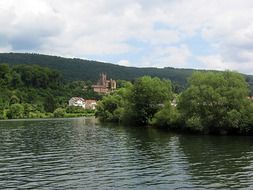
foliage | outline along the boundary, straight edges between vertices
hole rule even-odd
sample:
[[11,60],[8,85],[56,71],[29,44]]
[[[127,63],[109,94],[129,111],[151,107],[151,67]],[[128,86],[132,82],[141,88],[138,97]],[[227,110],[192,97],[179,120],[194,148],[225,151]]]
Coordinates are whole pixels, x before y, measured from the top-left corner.
[[103,97],[102,101],[99,101],[96,107],[97,111],[96,110],[95,116],[99,118],[99,119],[103,121],[120,122],[123,120],[124,111],[124,107],[125,107],[127,103],[127,99],[129,92],[132,87],[131,83],[126,83],[125,86],[125,88],[122,88],[108,95]]
[[176,107],[172,106],[170,102],[167,102],[164,107],[154,115],[154,119],[153,117],[151,124],[155,126],[170,128],[176,128],[180,127],[180,114]]
[[211,72],[205,73],[195,72],[189,80],[189,86],[181,95],[179,99],[178,108],[184,119],[186,127],[207,133],[225,133],[235,131],[243,131],[246,127],[248,131],[250,125],[249,121],[253,119],[251,115],[247,114],[247,112],[252,113],[252,103],[247,98],[249,92],[244,77],[237,73],[227,71],[222,73],[217,73]]
[[106,96],[98,103],[96,116],[104,121],[122,122],[133,123],[137,125],[152,125],[166,128],[175,129],[196,131],[204,133],[218,133],[222,134],[233,133],[253,133],[253,102],[248,97],[249,93],[247,83],[242,75],[234,72],[225,71],[227,72],[197,72],[193,74],[189,80],[188,88],[177,97],[177,95],[171,103],[172,97],[172,84],[168,81],[163,81],[157,78],[146,77],[138,78],[133,85],[124,87],[112,94]]
[[54,117],[59,118],[60,117],[64,117],[64,116],[66,112],[67,111],[63,108],[57,108],[53,113]]
[[24,110],[24,109],[23,105],[19,104],[12,104],[9,108],[7,112],[7,116],[10,120],[11,119],[23,118]]
[[[57,71],[50,69],[41,67],[37,65],[16,65],[11,67],[7,64],[0,64],[0,109],[0,119],[13,118],[29,118],[50,117],[56,108],[61,107],[67,107],[67,103],[70,98],[74,96],[88,97],[90,99],[99,99],[100,97],[97,93],[93,93],[89,88],[89,92],[84,90],[85,81],[78,81],[66,82],[62,79],[62,75]],[[18,107],[10,107],[15,104],[20,104],[24,109],[24,113],[20,114],[16,113],[14,108]]]
[[129,105],[131,117],[135,124],[140,125],[147,125],[151,120],[156,112],[163,106],[165,102],[171,100],[172,96],[172,89],[170,81],[163,81],[158,78],[152,78],[148,76],[144,76],[144,77],[137,79],[134,84],[130,94],[129,95]]
[[125,87],[122,88],[114,93],[104,97],[102,101],[98,102],[96,116],[105,121],[121,121],[131,123],[138,125],[148,125],[152,119],[154,115],[161,107],[165,101],[169,101],[172,96],[171,87],[171,83],[168,81],[163,80],[163,81],[158,78],[153,78],[146,76],[136,79],[133,85],[129,84],[125,84]]
[[6,117],[4,107],[3,105],[0,105],[0,119],[6,119]]
[[20,102],[20,99],[15,95],[13,95],[10,99],[9,105],[10,104],[11,105],[12,104],[16,104]]
[[[20,53],[0,53],[0,63],[7,63],[11,65],[18,65],[21,63],[32,65],[35,64],[57,70],[61,72],[66,80],[71,81],[88,81],[97,82],[99,74],[103,72],[107,73],[109,77],[118,80],[123,80],[132,81],[138,78],[146,75],[154,77],[158,77],[161,79],[167,79],[172,81],[178,84],[179,88],[184,87],[186,83],[186,79],[190,76],[193,70],[189,69],[185,69],[165,68],[162,69],[158,68],[144,68],[126,67],[108,63],[78,59],[63,58],[61,57],[45,55],[36,54]],[[121,85],[121,82],[118,83]]]
[[[59,71],[63,74],[64,79],[71,81],[87,81],[89,80],[93,82],[97,81],[100,72],[105,72],[112,78],[118,80],[123,80],[132,81],[140,77],[147,75],[153,77],[158,77],[161,79],[167,79],[172,81],[173,85],[173,89],[176,93],[181,92],[185,87],[187,82],[187,78],[195,71],[192,69],[179,69],[167,67],[162,69],[158,68],[146,68],[126,67],[108,63],[78,59],[63,58],[61,57],[45,55],[24,53],[0,53],[0,63],[7,63],[11,65],[19,65],[20,63],[32,65],[36,64],[43,67],[47,67],[51,69],[55,69]],[[245,75],[246,80],[250,86],[251,92],[253,95],[253,76]]]
[[95,112],[95,110],[87,109],[81,108],[83,107],[73,106],[68,106],[66,109],[66,113],[71,114],[85,114],[83,115],[94,114]]

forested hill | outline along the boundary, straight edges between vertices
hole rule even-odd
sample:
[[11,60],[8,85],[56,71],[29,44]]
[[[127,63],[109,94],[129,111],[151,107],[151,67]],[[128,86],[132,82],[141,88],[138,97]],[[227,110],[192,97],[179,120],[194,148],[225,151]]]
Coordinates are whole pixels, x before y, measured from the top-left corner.
[[180,84],[185,84],[187,77],[191,74],[193,70],[187,69],[163,68],[165,69],[153,68],[146,68],[126,67],[113,64],[94,61],[85,60],[73,58],[74,59],[54,56],[43,55],[39,54],[13,53],[0,53],[0,63],[7,63],[11,65],[20,64],[37,64],[41,66],[47,67],[61,71],[63,74],[65,79],[70,80],[88,80],[97,81],[99,73],[104,72],[111,78],[115,79],[132,80],[138,77],[146,75],[155,76],[162,78],[169,79]]
[[[73,58],[74,59],[54,56],[44,55],[39,54],[17,53],[0,53],[0,63],[7,63],[11,65],[20,64],[37,64],[41,66],[59,70],[63,75],[66,80],[86,80],[97,81],[99,73],[104,72],[111,78],[115,79],[132,80],[138,77],[146,75],[152,76],[156,76],[162,79],[169,79],[175,83],[185,86],[187,79],[191,74],[195,70],[191,69],[187,69],[165,68],[146,68],[126,67],[113,64],[109,63],[105,63],[96,61],[85,60]],[[247,82],[253,87],[253,76],[246,76]]]

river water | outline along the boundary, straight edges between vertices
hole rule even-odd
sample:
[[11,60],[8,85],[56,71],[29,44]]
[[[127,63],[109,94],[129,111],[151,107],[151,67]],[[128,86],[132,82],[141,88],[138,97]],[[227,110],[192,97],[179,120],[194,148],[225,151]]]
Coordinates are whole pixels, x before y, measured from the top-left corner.
[[0,189],[104,189],[108,190],[133,189],[150,189],[155,190],[164,189],[253,189],[253,137],[217,136],[179,135],[150,128],[126,127],[99,124],[94,118],[77,118],[75,119],[0,121]]

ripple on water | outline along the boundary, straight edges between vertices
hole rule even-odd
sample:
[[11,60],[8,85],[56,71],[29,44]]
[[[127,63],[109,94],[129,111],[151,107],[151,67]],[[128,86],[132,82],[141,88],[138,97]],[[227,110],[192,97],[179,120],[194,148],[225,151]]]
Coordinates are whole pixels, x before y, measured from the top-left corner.
[[150,129],[115,126],[104,126],[97,124],[92,119],[78,118],[79,119],[20,121],[0,122],[0,189],[232,189],[253,189],[253,143],[250,137],[225,137],[182,135],[177,135]]

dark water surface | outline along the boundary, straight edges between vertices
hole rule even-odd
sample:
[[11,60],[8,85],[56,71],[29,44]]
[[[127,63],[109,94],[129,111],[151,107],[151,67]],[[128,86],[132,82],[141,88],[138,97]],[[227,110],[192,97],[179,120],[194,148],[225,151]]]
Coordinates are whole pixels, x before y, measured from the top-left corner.
[[78,118],[76,119],[13,121],[0,121],[0,189],[116,189],[150,189],[154,190],[165,189],[253,189],[253,137],[228,137],[184,135],[174,134],[153,129],[114,126],[97,124],[94,118]]

